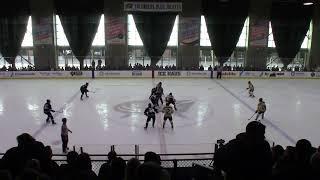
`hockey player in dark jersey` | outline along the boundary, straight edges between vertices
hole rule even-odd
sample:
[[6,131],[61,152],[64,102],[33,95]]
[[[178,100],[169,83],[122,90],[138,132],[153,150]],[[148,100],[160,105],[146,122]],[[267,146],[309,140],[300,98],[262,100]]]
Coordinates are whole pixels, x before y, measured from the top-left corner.
[[171,94],[173,93],[168,93],[170,94],[166,97],[165,101],[166,99],[166,103],[173,104],[174,105],[174,109],[177,110],[176,105],[175,101],[176,103],[176,101],[173,95]]
[[158,107],[159,107],[158,101],[159,101],[156,95],[157,94],[152,94],[149,98],[151,102],[153,105],[153,106]]
[[44,112],[47,116],[46,122],[48,123],[50,122],[50,118],[52,123],[52,124],[56,124],[52,115],[51,112],[55,112],[56,111],[52,110],[51,102],[48,98],[47,101],[44,105],[44,109],[43,107]]
[[90,97],[87,95],[87,92],[89,92],[87,88],[88,88],[89,83],[87,83],[83,85],[80,87],[81,94],[81,98],[79,99],[83,100],[83,96],[85,93],[86,97]]
[[254,91],[254,87],[252,83],[250,82],[252,81],[248,81],[248,86],[247,90],[249,90],[249,97],[255,97],[253,93]]
[[162,105],[163,103],[162,96],[164,93],[163,94],[162,82],[159,82],[157,86],[156,87],[156,93],[157,97],[161,102]]
[[153,107],[151,103],[149,103],[147,108],[145,109],[144,113],[147,117],[147,119],[146,124],[144,128],[146,129],[148,128],[148,124],[151,120],[152,118],[152,127],[154,128],[155,121],[156,115],[155,117],[155,113],[158,113],[157,109],[156,109],[154,105]]

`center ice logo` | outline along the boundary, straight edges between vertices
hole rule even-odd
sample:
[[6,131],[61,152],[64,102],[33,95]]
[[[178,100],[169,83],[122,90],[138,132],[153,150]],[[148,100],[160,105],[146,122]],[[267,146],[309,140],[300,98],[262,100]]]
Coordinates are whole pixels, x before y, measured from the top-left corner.
[[[117,119],[116,123],[119,124],[127,126],[135,126],[137,127],[144,123],[145,117],[143,114],[143,112],[149,102],[148,100],[140,100],[135,101],[130,101],[124,102],[119,104],[114,107],[114,110],[121,113],[120,118]],[[193,100],[178,100],[176,103],[178,109],[179,110],[174,112],[174,116],[175,116],[174,120],[178,127],[185,126],[193,125],[198,122],[193,118],[188,117],[189,111],[191,111],[193,106],[194,102]],[[157,115],[157,119],[156,121],[162,122],[163,120],[163,115],[160,111]],[[163,105],[160,105],[160,109],[162,109]]]

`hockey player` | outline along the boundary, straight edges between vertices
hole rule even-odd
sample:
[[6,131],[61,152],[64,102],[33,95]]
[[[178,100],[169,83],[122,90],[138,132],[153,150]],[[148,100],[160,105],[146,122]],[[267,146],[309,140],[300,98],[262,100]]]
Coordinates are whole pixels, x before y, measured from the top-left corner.
[[44,109],[43,107],[44,113],[45,115],[46,113],[47,117],[46,122],[49,123],[51,119],[52,124],[56,124],[52,115],[51,112],[55,112],[56,111],[52,110],[51,102],[48,98],[45,104],[44,105]]
[[160,99],[162,105],[163,103],[162,96],[164,93],[163,94],[162,82],[159,82],[157,86],[156,87],[156,94],[158,99]]
[[155,117],[155,113],[158,113],[157,109],[156,109],[154,105],[153,107],[151,103],[149,103],[147,108],[145,109],[144,113],[147,117],[147,119],[146,124],[144,128],[146,129],[148,128],[148,124],[151,120],[152,118],[152,127],[154,128],[155,121],[156,115]]
[[172,115],[174,111],[172,107],[171,107],[169,103],[166,103],[166,104],[163,108],[162,112],[164,113],[164,117],[163,128],[165,128],[166,120],[167,122],[168,118],[171,124],[171,128],[173,129],[174,128],[173,125],[173,120]]
[[262,119],[264,119],[264,114],[266,110],[266,105],[262,98],[260,98],[259,101],[256,112],[257,114],[255,121],[256,119],[257,121],[260,116],[261,115],[262,115]]
[[151,102],[153,105],[153,106],[158,107],[159,107],[158,101],[159,101],[156,95],[157,94],[152,94],[149,98]]
[[83,100],[83,96],[85,93],[86,97],[90,97],[87,95],[87,92],[89,92],[87,88],[88,88],[89,83],[87,83],[83,85],[80,87],[81,94],[81,98],[79,99]]
[[248,81],[248,86],[247,90],[249,90],[249,97],[255,97],[253,93],[254,91],[254,87],[252,83],[250,82],[252,81]]
[[174,105],[174,109],[177,110],[176,105],[175,101],[176,103],[176,101],[173,95],[171,94],[173,93],[169,93],[169,94],[166,98],[166,103],[173,104]]
[[152,87],[151,94],[151,95],[149,96],[156,95],[157,88],[155,86],[153,89]]

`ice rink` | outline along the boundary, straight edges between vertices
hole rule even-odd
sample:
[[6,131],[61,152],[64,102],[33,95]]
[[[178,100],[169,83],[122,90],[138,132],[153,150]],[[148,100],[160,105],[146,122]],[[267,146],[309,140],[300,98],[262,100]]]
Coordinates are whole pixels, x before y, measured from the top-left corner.
[[[219,81],[208,79],[100,79],[96,80],[88,80],[90,84],[88,89],[95,92],[89,94],[89,98],[80,101],[80,95],[79,88],[86,80],[0,80],[0,153],[4,152],[9,148],[16,145],[16,136],[26,131],[37,139],[53,147],[55,153],[61,153],[60,132],[62,116],[67,118],[69,127],[73,132],[69,137],[69,148],[75,144],[77,148],[81,146],[89,153],[104,153],[108,151],[108,145],[116,145],[116,150],[121,153],[134,153],[133,144],[139,144],[141,154],[148,150],[164,153],[213,152],[213,144],[218,139],[230,140],[237,134],[244,131],[250,117],[254,113],[259,97],[263,97],[267,105],[266,119],[261,122],[267,126],[266,137],[270,143],[274,142],[285,146],[294,144],[298,139],[305,138],[311,141],[314,146],[320,145],[320,120],[319,116],[320,102],[320,84],[318,80],[251,80],[255,86],[255,98],[249,98],[246,89],[248,80],[223,80]],[[174,113],[175,130],[171,130],[169,122],[164,130],[161,126],[162,118],[162,113],[157,114],[156,127],[144,131],[145,119],[143,112],[147,104],[151,89],[158,81],[162,81],[165,95],[171,91],[177,100],[178,111]],[[53,109],[62,111],[64,113],[53,113],[58,125],[45,124],[46,117],[43,113],[43,106],[46,100],[51,98]]]

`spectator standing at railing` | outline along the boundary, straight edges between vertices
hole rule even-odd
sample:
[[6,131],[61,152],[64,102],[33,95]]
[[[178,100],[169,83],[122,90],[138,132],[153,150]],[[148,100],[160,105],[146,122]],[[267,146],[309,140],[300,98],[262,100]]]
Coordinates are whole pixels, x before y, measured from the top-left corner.
[[113,150],[109,152],[107,156],[108,158],[108,159],[106,163],[102,164],[98,174],[99,180],[103,180],[107,179],[105,180],[111,179],[111,164],[113,160],[117,158],[117,153]]
[[208,71],[212,71],[213,70],[211,64],[208,68]]
[[141,165],[139,164],[141,164],[139,160],[135,158],[131,158],[128,162],[127,164],[125,176],[125,180],[138,180],[137,176],[136,175],[137,168]]
[[265,139],[265,126],[257,121],[253,121],[248,124],[246,128],[246,132],[239,135],[224,146],[217,150],[214,157],[214,161],[217,168],[223,170],[226,174],[226,180],[270,180],[271,176],[272,168],[272,156],[270,147],[269,143]]

